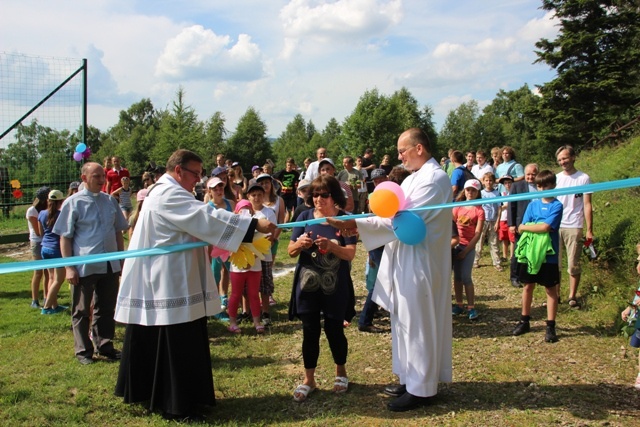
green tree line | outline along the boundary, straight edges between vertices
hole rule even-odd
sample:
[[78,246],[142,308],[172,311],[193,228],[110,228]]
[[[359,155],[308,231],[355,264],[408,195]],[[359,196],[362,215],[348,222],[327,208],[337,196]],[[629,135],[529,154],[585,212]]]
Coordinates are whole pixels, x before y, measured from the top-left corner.
[[[376,88],[365,91],[350,114],[341,121],[332,117],[323,129],[318,130],[312,120],[296,114],[276,140],[269,140],[267,125],[253,106],[249,106],[232,131],[227,128],[224,114],[219,110],[203,121],[188,103],[184,89],[179,87],[172,103],[164,109],[157,109],[147,97],[120,112],[118,122],[104,133],[90,126],[85,143],[93,149],[92,160],[101,162],[105,156],[119,155],[133,175],[141,174],[150,161],[163,165],[171,153],[180,147],[193,150],[202,156],[208,169],[214,165],[216,153],[222,153],[241,164],[246,172],[253,165],[271,158],[279,169],[290,156],[300,165],[306,156],[314,159],[317,147],[326,147],[330,157],[337,161],[344,155],[359,155],[368,147],[373,149],[378,160],[386,153],[395,157],[397,136],[408,127],[421,127],[428,133],[434,145],[434,155],[441,156],[450,148],[462,150],[489,150],[495,146],[511,145],[523,160],[548,162],[558,145],[570,143],[579,149],[590,146],[617,126],[640,116],[640,14],[640,8],[635,0],[543,0],[541,9],[554,12],[560,23],[558,36],[553,40],[541,39],[535,45],[536,60],[556,71],[554,79],[535,88],[524,85],[514,91],[500,90],[489,104],[481,109],[475,100],[464,103],[449,112],[440,131],[435,129],[432,106],[420,104],[406,87],[391,94],[380,93]],[[2,165],[9,167],[11,175],[23,180],[58,181],[77,179],[79,165],[71,159],[80,132],[59,132],[33,122],[19,127],[15,141],[2,154]]]

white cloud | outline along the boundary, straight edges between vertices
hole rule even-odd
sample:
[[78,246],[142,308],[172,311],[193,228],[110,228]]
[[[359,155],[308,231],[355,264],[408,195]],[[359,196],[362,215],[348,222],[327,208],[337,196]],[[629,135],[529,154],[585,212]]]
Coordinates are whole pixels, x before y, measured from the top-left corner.
[[225,79],[243,81],[250,81],[263,77],[262,57],[258,44],[252,43],[250,35],[240,34],[236,43],[232,44],[231,36],[220,36],[200,25],[194,25],[184,29],[175,37],[167,41],[164,51],[158,59],[156,67],[156,76],[170,80]]
[[332,2],[327,1],[293,0],[280,10],[280,17],[286,39],[282,57],[291,57],[292,49],[299,43],[306,40],[311,40],[325,44],[336,43],[359,44],[380,36],[391,27],[398,24],[402,18],[402,0],[339,0]]
[[555,12],[549,11],[541,18],[534,18],[530,20],[522,27],[518,33],[520,39],[534,43],[542,38],[553,39],[557,35],[558,31],[559,20],[554,16]]

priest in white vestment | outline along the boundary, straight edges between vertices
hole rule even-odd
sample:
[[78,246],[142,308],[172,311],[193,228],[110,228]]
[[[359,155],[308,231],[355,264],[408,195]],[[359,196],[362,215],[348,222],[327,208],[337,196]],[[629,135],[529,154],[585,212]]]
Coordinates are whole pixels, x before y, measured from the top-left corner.
[[[407,245],[398,240],[394,234],[391,219],[373,217],[348,221],[328,220],[337,227],[347,229],[357,226],[363,245],[369,250],[385,245],[372,299],[390,312],[392,333],[392,370],[399,377],[400,385],[386,387],[385,393],[398,398],[388,404],[388,409],[394,411],[406,411],[428,404],[437,391],[439,382],[450,382],[452,378],[451,256],[450,244],[452,231],[452,216],[450,208],[417,212],[426,225],[426,238],[416,245]],[[401,185],[407,201],[405,209],[450,202],[452,198],[451,185],[448,177],[437,161],[432,158],[429,139],[421,129],[413,128],[404,132],[398,139],[398,157],[404,167],[413,172]]]
[[[115,393],[127,403],[149,401],[149,410],[160,410],[167,419],[182,419],[200,416],[201,406],[215,404],[206,319],[222,311],[205,246],[193,249],[161,255],[129,259],[125,260],[115,316],[116,321],[126,324],[123,352]],[[205,241],[220,248],[235,252],[243,241],[251,242],[255,230],[268,233],[276,227],[267,220],[239,216],[196,200],[191,191],[200,179],[203,160],[196,154],[187,150],[178,150],[167,161],[167,171],[152,188],[146,197],[128,249],[141,249]]]

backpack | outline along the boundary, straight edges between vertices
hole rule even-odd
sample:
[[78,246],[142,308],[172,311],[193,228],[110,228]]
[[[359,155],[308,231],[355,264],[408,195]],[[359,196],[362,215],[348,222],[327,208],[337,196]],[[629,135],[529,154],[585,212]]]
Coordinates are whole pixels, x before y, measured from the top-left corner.
[[462,168],[464,179],[465,182],[469,180],[478,180],[472,172],[468,170],[466,166],[464,165],[458,168]]

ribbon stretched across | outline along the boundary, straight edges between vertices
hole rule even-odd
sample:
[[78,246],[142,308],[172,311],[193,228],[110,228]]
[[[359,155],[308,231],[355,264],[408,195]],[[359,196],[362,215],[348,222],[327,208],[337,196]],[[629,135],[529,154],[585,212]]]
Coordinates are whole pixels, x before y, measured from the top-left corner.
[[[0,264],[0,274],[12,273],[43,269],[54,268],[140,257],[162,255],[207,246],[207,242],[195,242],[183,244],[152,248],[73,257]],[[572,194],[591,193],[602,191],[615,190],[640,186],[640,177],[621,180],[535,192],[530,192],[491,199],[495,203],[511,202]],[[487,204],[487,199],[476,199],[467,201],[447,203],[408,209],[408,211],[417,212],[430,210],[452,208],[456,206],[467,206]],[[279,224],[278,228],[290,228],[322,223],[326,221],[325,217],[311,220]],[[372,214],[341,215],[340,220],[363,218],[373,216]]]

